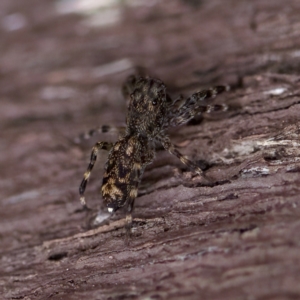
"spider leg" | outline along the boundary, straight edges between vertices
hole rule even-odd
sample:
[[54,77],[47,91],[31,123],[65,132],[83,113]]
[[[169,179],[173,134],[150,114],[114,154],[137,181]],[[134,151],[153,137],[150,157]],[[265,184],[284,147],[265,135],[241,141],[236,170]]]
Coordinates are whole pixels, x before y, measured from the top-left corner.
[[227,91],[231,88],[228,86],[216,86],[209,89],[203,90],[193,94],[185,100],[182,96],[177,100],[173,104],[169,114],[168,121],[168,126],[177,126],[186,123],[198,114],[201,113],[210,113],[214,111],[226,111],[229,107],[225,104],[206,104],[205,101],[206,99],[213,98],[217,95],[225,91]]
[[105,125],[102,126],[94,129],[92,129],[87,132],[81,134],[76,138],[74,140],[75,143],[78,144],[82,142],[83,140],[87,140],[94,136],[95,134],[104,133],[118,133],[122,135],[124,132],[125,134],[125,127],[121,126],[120,127]]
[[87,170],[84,174],[84,176],[79,188],[80,200],[80,201],[84,208],[88,208],[87,207],[85,199],[84,194],[86,187],[88,181],[92,170],[96,161],[97,157],[98,151],[102,149],[106,150],[110,150],[113,146],[113,143],[105,142],[97,142],[92,149],[91,157],[90,158],[90,162],[88,166]]
[[125,228],[126,230],[125,244],[128,245],[130,240],[132,223],[133,217],[132,219],[132,214],[134,206],[134,203],[138,193],[138,187],[140,180],[140,168],[136,168],[133,172],[132,178],[133,180],[131,185],[129,189],[131,189],[130,190],[127,201],[126,222]]
[[178,158],[179,158],[181,162],[185,164],[187,167],[195,172],[199,175],[203,175],[203,173],[200,167],[180,153],[176,148],[170,141],[168,137],[162,137],[161,140],[160,140],[164,148],[174,155]]
[[125,230],[126,228],[125,244],[128,245],[130,240],[131,235],[132,221],[133,220],[132,215],[132,210],[133,212],[135,198],[132,198],[128,200],[131,203],[128,203],[126,215],[126,221]]

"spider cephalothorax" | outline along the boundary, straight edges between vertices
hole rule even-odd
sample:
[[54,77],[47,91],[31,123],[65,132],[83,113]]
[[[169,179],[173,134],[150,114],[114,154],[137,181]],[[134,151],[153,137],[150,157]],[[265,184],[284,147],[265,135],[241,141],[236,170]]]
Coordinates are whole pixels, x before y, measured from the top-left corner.
[[153,138],[161,131],[166,119],[166,113],[169,103],[167,100],[166,87],[160,80],[151,78],[152,79],[141,78],[136,81],[134,89],[130,96],[130,100],[127,117],[127,122],[126,133],[132,135],[139,135],[146,136],[149,138]]

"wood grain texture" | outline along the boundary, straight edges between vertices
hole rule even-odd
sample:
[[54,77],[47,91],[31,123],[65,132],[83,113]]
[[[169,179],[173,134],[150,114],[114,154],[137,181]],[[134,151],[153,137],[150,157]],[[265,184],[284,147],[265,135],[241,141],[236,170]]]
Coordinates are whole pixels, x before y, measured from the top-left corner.
[[[267,299],[300,299],[300,200],[299,195],[300,173],[300,84],[300,3],[296,0],[157,1],[151,6],[121,6],[121,22],[106,27],[89,29],[85,17],[76,15],[58,15],[52,2],[46,0],[19,2],[1,0],[2,24],[8,24],[6,17],[16,11],[25,17],[25,27],[12,31],[3,25],[1,30],[0,83],[0,124],[1,128],[0,183],[0,299]],[[120,87],[125,78],[134,71],[134,67],[142,67],[165,82],[172,96],[188,95],[213,85],[231,84],[231,91],[217,98],[216,102],[229,104],[228,112],[210,115],[170,132],[173,141],[183,154],[199,162],[213,183],[209,185],[199,176],[192,173],[178,160],[165,151],[159,151],[153,164],[146,168],[133,213],[133,238],[129,246],[124,246],[125,220],[122,212],[104,226],[91,229],[87,227],[88,221],[102,204],[99,192],[107,153],[101,150],[86,196],[95,211],[88,215],[80,209],[78,187],[89,158],[90,148],[98,138],[79,144],[72,142],[79,134],[97,126],[105,125],[122,126],[124,122],[126,102],[121,96]],[[104,133],[101,140],[116,141],[116,136]]]

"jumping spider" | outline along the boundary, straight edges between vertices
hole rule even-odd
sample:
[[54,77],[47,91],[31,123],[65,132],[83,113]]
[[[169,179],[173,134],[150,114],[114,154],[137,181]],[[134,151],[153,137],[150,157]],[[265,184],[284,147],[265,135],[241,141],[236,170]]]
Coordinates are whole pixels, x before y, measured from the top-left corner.
[[[83,206],[86,207],[84,195],[85,189],[92,170],[97,158],[98,150],[104,149],[109,151],[108,158],[105,168],[101,191],[104,202],[108,208],[108,212],[112,213],[125,206],[127,210],[126,221],[127,236],[129,234],[132,222],[132,212],[135,199],[138,193],[138,187],[145,169],[155,158],[155,145],[159,143],[172,154],[176,156],[186,165],[197,174],[201,175],[202,171],[199,166],[182,155],[171,142],[165,130],[169,128],[184,124],[191,120],[195,115],[206,112],[218,111],[227,109],[227,105],[207,105],[203,100],[213,97],[220,93],[229,89],[229,86],[218,86],[192,94],[189,98],[185,99],[181,97],[173,101],[166,91],[166,87],[162,81],[158,79],[142,77],[130,76],[123,87],[123,94],[129,101],[128,111],[125,128],[118,128],[122,133],[119,139],[116,143],[103,142],[97,142],[92,150],[90,161],[86,172],[79,188],[80,200]],[[117,128],[106,126],[102,126],[101,128],[92,130],[83,137],[87,138],[97,132],[108,132]]]

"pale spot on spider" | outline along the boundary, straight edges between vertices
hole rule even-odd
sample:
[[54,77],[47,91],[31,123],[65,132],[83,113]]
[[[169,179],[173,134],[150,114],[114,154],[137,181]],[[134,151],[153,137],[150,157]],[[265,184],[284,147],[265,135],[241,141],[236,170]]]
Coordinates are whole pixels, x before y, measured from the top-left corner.
[[138,193],[137,189],[132,189],[130,192],[130,197],[135,198],[137,197],[137,191]]
[[129,157],[133,152],[133,145],[129,145],[126,150],[126,153]]
[[134,171],[135,170],[137,170],[141,169],[141,164],[136,162],[135,162],[133,166]]

